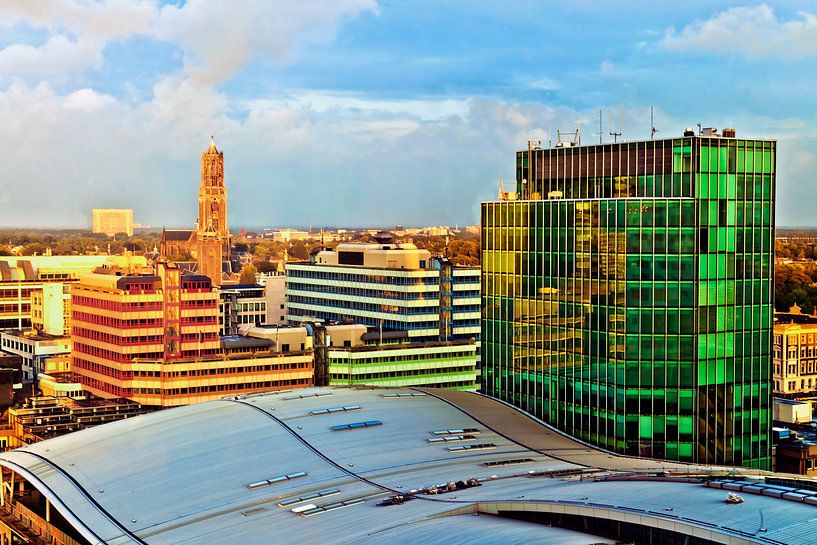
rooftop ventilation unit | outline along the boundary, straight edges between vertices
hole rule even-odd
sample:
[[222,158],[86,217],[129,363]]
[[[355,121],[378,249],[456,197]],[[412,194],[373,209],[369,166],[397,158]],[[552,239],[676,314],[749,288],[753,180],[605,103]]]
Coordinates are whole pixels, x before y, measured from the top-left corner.
[[722,136],[725,138],[735,138],[736,136],[736,132],[734,128],[724,128],[722,132]]
[[719,130],[715,127],[707,127],[702,129],[702,135],[705,136],[715,137],[720,136],[717,131]]
[[688,137],[695,136],[695,133],[693,129],[688,127],[684,129],[683,135],[684,137]]

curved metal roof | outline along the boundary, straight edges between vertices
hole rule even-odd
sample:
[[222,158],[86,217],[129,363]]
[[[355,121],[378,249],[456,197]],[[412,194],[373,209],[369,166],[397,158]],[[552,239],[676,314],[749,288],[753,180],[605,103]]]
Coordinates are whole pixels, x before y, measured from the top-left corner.
[[[314,388],[289,392],[239,397],[158,412],[85,430],[0,455],[0,463],[16,471],[36,486],[90,543],[127,544],[186,544],[239,543],[246,545],[299,541],[321,543],[412,543],[428,540],[485,543],[496,542],[613,543],[597,536],[498,517],[471,517],[475,514],[556,513],[616,520],[677,531],[725,543],[813,543],[817,506],[743,491],[746,502],[737,506],[724,504],[725,491],[666,475],[711,472],[724,474],[727,470],[620,457],[570,439],[512,407],[472,393],[419,389],[350,389]],[[395,494],[474,477],[482,485],[437,495],[421,495],[400,505],[377,507],[378,502]],[[759,527],[758,510],[762,510],[764,532]]]

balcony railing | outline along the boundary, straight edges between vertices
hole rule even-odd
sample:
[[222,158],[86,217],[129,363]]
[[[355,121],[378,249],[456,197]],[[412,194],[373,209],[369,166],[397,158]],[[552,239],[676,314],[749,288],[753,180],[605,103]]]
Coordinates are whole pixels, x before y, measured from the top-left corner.
[[10,526],[16,533],[20,534],[32,544],[67,545],[84,545],[45,520],[20,502],[13,501],[5,503],[0,510],[0,518]]

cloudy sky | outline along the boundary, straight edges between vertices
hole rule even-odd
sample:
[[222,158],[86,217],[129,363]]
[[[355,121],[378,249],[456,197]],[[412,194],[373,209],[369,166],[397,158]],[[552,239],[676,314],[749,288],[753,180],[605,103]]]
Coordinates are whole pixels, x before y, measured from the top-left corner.
[[735,127],[739,135],[778,138],[778,225],[817,225],[817,8],[811,1],[752,4],[712,1],[656,2],[397,0],[9,0],[0,2],[0,144],[4,150],[0,172],[0,226],[88,226],[92,207],[133,207],[137,221],[154,226],[187,226],[195,222],[199,159],[212,133],[225,154],[231,228],[270,226],[469,224],[478,222],[478,202],[496,197],[496,179],[513,179],[513,151],[527,146],[525,141],[580,128],[585,142],[598,140],[598,114],[602,110],[605,133],[615,131],[632,140],[649,138],[649,106],[654,106],[659,136],[675,136],[687,126]]

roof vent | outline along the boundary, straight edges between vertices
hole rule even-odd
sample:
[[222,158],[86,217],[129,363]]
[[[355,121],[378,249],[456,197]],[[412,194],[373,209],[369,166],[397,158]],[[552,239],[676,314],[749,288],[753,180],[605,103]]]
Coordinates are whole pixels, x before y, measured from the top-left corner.
[[734,128],[724,128],[722,132],[722,136],[726,138],[735,138],[736,136],[736,132]]
[[715,127],[707,127],[702,129],[702,135],[705,136],[709,136],[711,137],[715,136],[720,136],[717,131],[719,130]]
[[684,137],[688,137],[695,136],[695,133],[693,129],[688,127],[684,129],[683,135]]

